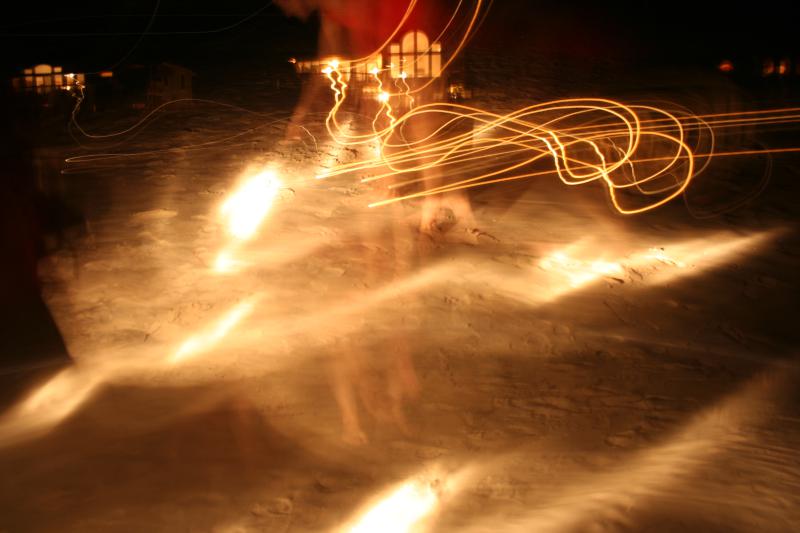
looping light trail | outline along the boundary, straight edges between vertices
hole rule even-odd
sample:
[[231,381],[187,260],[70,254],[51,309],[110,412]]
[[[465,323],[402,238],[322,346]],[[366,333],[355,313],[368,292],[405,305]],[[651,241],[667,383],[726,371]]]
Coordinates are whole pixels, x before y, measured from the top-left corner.
[[[329,81],[335,100],[326,120],[327,131],[336,142],[350,147],[378,142],[380,148],[371,159],[332,167],[317,178],[360,172],[372,174],[364,181],[391,180],[387,187],[401,190],[394,196],[369,205],[375,207],[409,199],[534,177],[555,177],[568,187],[596,182],[604,184],[614,210],[629,215],[652,210],[682,195],[715,156],[747,155],[800,150],[793,148],[716,152],[716,132],[732,127],[795,123],[800,121],[800,109],[794,108],[699,116],[673,105],[669,109],[640,104],[632,105],[603,98],[572,98],[531,105],[505,115],[474,107],[450,103],[432,103],[416,106],[413,96],[427,89],[435,79],[417,80],[412,88],[401,75],[402,90],[395,93],[386,92],[385,71],[371,70],[379,105],[368,132],[356,133],[341,125],[338,116],[344,109],[349,87],[341,70],[381,53],[382,47],[367,57],[350,60],[331,60],[323,71]],[[436,40],[447,38],[456,45],[441,67],[444,72],[470,39],[486,1],[474,0],[470,11],[460,1]],[[388,40],[398,34],[418,2],[412,0],[405,15]],[[454,22],[459,15],[464,17],[463,33],[447,37],[447,32],[463,25]],[[426,132],[409,139],[408,132]]]

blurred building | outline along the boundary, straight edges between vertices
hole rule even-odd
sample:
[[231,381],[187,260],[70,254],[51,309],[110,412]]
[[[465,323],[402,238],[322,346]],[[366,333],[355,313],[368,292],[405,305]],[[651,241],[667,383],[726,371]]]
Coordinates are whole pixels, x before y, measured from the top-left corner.
[[73,92],[80,88],[84,98],[82,111],[102,111],[112,108],[125,108],[141,110],[152,109],[171,100],[192,98],[193,93],[192,84],[194,73],[187,68],[169,63],[161,63],[154,65],[129,65],[114,71],[103,71],[88,73],[71,71],[62,66],[41,64],[23,69],[19,75],[12,78],[11,83],[14,92],[26,102],[28,106],[56,111],[70,111],[74,104]]
[[182,99],[188,99],[193,97],[192,81],[195,74],[190,69],[170,63],[160,63],[155,65],[130,65],[121,70],[116,74],[115,91],[124,102],[124,106],[136,109],[152,109],[170,101]]
[[27,68],[23,69],[22,75],[16,77],[12,79],[12,85],[16,91],[41,95],[47,95],[62,90],[68,89],[77,83],[85,84],[85,74],[79,73],[64,72],[63,66],[52,66],[48,64],[40,64]]
[[46,110],[50,110],[57,113],[70,109],[73,101],[71,93],[78,85],[85,86],[86,82],[86,77],[84,73],[74,72],[63,67],[47,64],[39,64],[31,67],[24,68],[19,75],[12,78],[11,83],[12,89],[19,100],[25,107],[40,112]]
[[[363,95],[377,95],[378,87],[374,80],[377,71],[395,86],[394,91],[401,92],[407,89],[412,90],[419,86],[433,81],[429,94],[436,100],[449,99],[458,100],[468,98],[471,94],[462,77],[453,74],[459,69],[453,69],[445,75],[441,68],[444,63],[442,45],[438,42],[431,42],[425,32],[417,30],[406,32],[397,42],[391,43],[380,53],[364,61],[356,62],[338,61],[337,70],[348,84],[350,91]],[[296,71],[301,77],[325,75],[325,70],[335,58],[330,57],[307,60],[292,60]]]

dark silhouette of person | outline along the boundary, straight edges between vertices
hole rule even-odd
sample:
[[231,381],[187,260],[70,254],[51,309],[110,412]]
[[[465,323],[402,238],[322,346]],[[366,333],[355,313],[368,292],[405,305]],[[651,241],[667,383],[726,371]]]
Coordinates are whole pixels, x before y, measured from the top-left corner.
[[23,97],[6,89],[5,94],[0,95],[0,121],[3,125],[0,136],[0,259],[0,293],[2,300],[0,307],[0,407],[5,408],[18,398],[22,392],[68,364],[71,360],[60,332],[41,294],[37,266],[44,249],[44,234],[48,216],[46,204],[36,186],[34,163],[34,150],[38,136],[37,121],[32,119],[21,101]]

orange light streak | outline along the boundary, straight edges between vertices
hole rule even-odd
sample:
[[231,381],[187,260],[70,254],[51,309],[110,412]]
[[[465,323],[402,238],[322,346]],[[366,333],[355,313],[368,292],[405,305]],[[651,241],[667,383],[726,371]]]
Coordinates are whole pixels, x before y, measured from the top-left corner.
[[[555,175],[563,184],[573,186],[597,181],[602,182],[614,208],[619,213],[631,215],[657,208],[682,195],[697,176],[705,170],[714,158],[721,156],[738,156],[799,151],[795,148],[717,151],[717,132],[726,128],[788,124],[800,121],[800,109],[796,108],[701,115],[638,104],[631,105],[606,99],[573,98],[531,105],[508,114],[499,114],[478,108],[448,103],[437,103],[414,107],[412,95],[426,89],[435,79],[428,80],[412,88],[401,74],[402,91],[395,94],[385,92],[379,72],[372,71],[379,101],[383,104],[374,117],[370,133],[358,134],[342,128],[337,118],[347,98],[347,87],[337,61],[331,61],[324,71],[331,83],[335,101],[326,119],[326,127],[334,140],[343,145],[358,145],[378,140],[381,146],[373,159],[335,166],[317,177],[322,178],[362,171],[372,174],[365,182],[392,177],[391,189],[411,184],[421,184],[423,190],[393,197],[369,205],[375,207],[409,199],[538,176]],[[470,39],[485,4],[484,0],[474,0],[460,36],[447,35],[463,6],[461,0],[434,43],[445,38],[456,43],[450,56],[443,63],[441,70],[445,71]],[[401,132],[407,125],[420,120],[433,120],[442,125],[425,138],[408,142]],[[390,100],[396,95],[412,100],[411,108],[398,118],[393,115]],[[443,184],[432,188],[420,174],[435,169],[441,174]],[[384,45],[397,35],[416,3],[411,1],[404,17]],[[455,125],[470,126],[468,133],[451,133]],[[380,53],[380,49],[370,55],[347,62],[348,67]],[[637,196],[623,195],[622,190],[635,191]],[[380,118],[385,115],[389,118],[388,124]]]
[[219,320],[212,326],[208,328],[203,332],[191,337],[182,343],[170,359],[171,362],[175,363],[182,362],[201,353],[208,351],[214,347],[224,338],[229,334],[232,329],[251,313],[256,302],[253,298],[240,303],[232,308]]
[[239,240],[247,240],[253,237],[269,211],[281,187],[281,183],[273,171],[265,170],[246,180],[220,207],[220,212],[227,225],[232,236]]

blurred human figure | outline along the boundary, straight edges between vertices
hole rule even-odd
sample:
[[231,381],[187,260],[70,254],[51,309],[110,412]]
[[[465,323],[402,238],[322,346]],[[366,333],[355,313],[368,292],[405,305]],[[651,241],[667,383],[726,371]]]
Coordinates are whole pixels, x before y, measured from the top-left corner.
[[[326,15],[330,7],[341,2],[335,0],[276,0],[276,4],[289,16],[305,21],[315,12],[319,12],[320,28],[318,39],[318,58],[324,58],[343,55],[344,47],[348,41],[345,28],[334,18]],[[315,104],[327,105],[329,101],[329,84],[323,76],[312,75],[302,87],[301,93],[292,115],[286,131],[285,138],[292,141],[302,139],[304,132],[304,121],[314,108]]]
[[[278,0],[278,4],[291,16],[306,20],[314,10],[319,12],[320,28],[318,57],[322,59],[334,57],[366,57],[383,52],[380,48],[398,27],[410,5],[409,0],[386,0],[379,2],[368,0]],[[476,243],[478,232],[468,195],[463,190],[424,197],[421,208],[419,229],[422,234],[437,240],[442,239],[448,232],[451,240]],[[407,32],[421,30],[428,35],[438,35],[451,13],[447,0],[420,0],[414,7],[395,38],[399,41]],[[313,76],[304,87],[285,134],[288,139],[302,138],[303,121],[320,99],[329,103],[329,83],[324,76]],[[404,133],[410,143],[423,139],[438,129],[448,117],[427,113],[410,120]],[[427,84],[429,78],[416,78],[412,76],[405,80],[415,92],[414,101],[418,105],[437,101],[441,95],[441,83]],[[423,171],[423,185],[426,190],[442,185],[443,179],[440,168],[430,168]],[[370,106],[360,101],[355,103],[358,110]],[[355,99],[351,92],[350,100]]]
[[48,219],[54,215],[52,206],[42,202],[42,195],[36,184],[33,151],[37,133],[36,122],[23,112],[24,107],[13,94],[0,94],[0,117],[4,126],[0,135],[0,268],[0,292],[2,299],[0,306],[0,406],[4,406],[14,400],[24,390],[71,361],[62,337],[41,295],[37,267],[38,260],[45,249],[44,235],[48,228]]
[[[341,414],[345,441],[355,444],[366,442],[367,438],[362,426],[359,413],[362,408],[377,420],[391,423],[405,433],[411,430],[404,413],[404,402],[418,393],[419,386],[411,356],[412,348],[406,331],[396,328],[391,332],[378,334],[382,345],[379,351],[364,343],[365,335],[352,336],[339,342],[332,367],[332,387]],[[409,0],[276,0],[288,15],[306,19],[316,10],[320,19],[319,58],[363,58],[382,53],[381,47],[398,27],[409,6]],[[403,205],[394,204],[390,207],[367,211],[355,240],[366,266],[365,284],[373,289],[399,281],[408,275],[413,261],[413,231],[404,221]],[[418,229],[426,235],[434,236],[444,226],[437,226],[440,211],[447,208],[459,219],[472,225],[472,214],[465,194],[426,197],[423,203]],[[287,131],[287,139],[301,137],[303,122],[320,98],[330,104],[329,83],[324,76],[313,76],[303,89]],[[435,14],[441,2],[420,1],[397,36],[398,41],[407,31],[419,29],[438,34],[446,18]],[[349,99],[351,108],[373,117],[381,106],[372,98],[358,98],[352,90]],[[421,139],[438,127],[435,120],[416,120],[408,134]],[[387,179],[376,183],[375,199],[385,199],[394,194]],[[426,188],[440,185],[441,177],[437,170],[425,170],[423,177]],[[415,98],[418,102],[435,100],[434,90],[425,90]],[[371,123],[366,120],[365,130]]]

